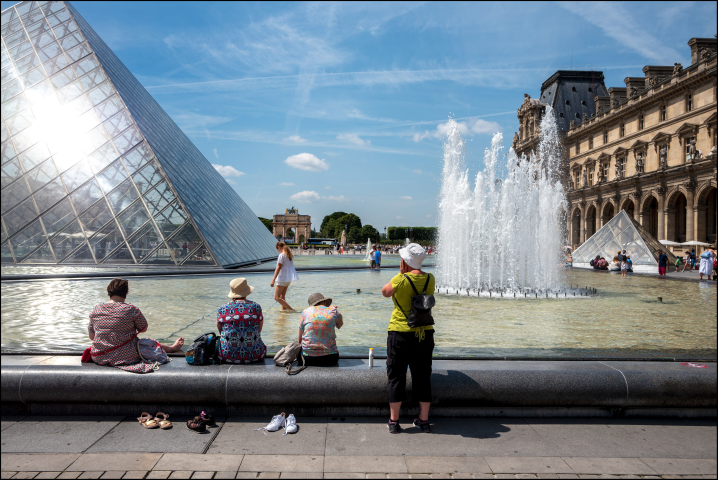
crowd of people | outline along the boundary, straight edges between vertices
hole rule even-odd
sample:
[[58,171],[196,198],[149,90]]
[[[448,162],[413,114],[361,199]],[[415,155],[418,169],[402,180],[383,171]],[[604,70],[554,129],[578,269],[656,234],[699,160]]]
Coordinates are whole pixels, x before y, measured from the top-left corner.
[[[675,272],[679,272],[680,264],[684,263],[681,272],[690,271],[695,269],[699,270],[699,279],[703,280],[704,275],[709,279],[717,280],[718,276],[718,266],[716,250],[714,246],[709,246],[697,259],[695,249],[683,252],[685,257],[677,256],[674,264]],[[630,256],[626,254],[626,250],[621,251],[619,250],[610,263],[602,256],[597,254],[594,259],[590,261],[590,266],[594,269],[599,270],[620,271],[624,278],[629,273],[633,272],[633,263]],[[668,272],[670,260],[668,256],[663,250],[659,249],[655,254],[658,264],[658,275],[665,276]]]
[[[423,291],[422,295],[434,296],[435,278],[421,269],[428,250],[417,244],[410,244],[399,250],[400,260],[399,272],[381,290],[383,297],[392,298],[394,306],[388,324],[387,347],[387,398],[390,408],[389,433],[400,433],[399,414],[401,405],[406,399],[406,384],[407,368],[411,371],[413,399],[420,404],[420,413],[413,423],[423,432],[430,432],[429,411],[431,400],[431,372],[434,343],[433,319],[428,323],[416,324],[412,297]],[[146,373],[155,370],[154,365],[143,358],[138,347],[140,340],[137,335],[148,330],[149,325],[139,308],[126,302],[129,292],[129,282],[124,279],[113,279],[107,287],[109,301],[96,306],[90,316],[88,331],[92,345],[90,350],[93,363],[115,367],[129,372]],[[264,319],[261,305],[247,298],[256,290],[245,278],[235,278],[230,283],[229,302],[218,309],[216,323],[219,336],[216,353],[221,363],[238,364],[258,362],[266,357],[267,348],[262,339]],[[332,305],[332,299],[317,292],[308,297],[308,307],[301,312],[298,325],[298,342],[301,346],[300,354],[307,366],[331,366],[338,364],[339,354],[335,331],[342,328],[344,320],[336,305]],[[286,301],[286,293],[291,282],[298,279],[291,250],[281,241],[276,246],[278,253],[277,266],[270,284],[275,290],[274,298],[280,305],[282,311],[294,311]],[[180,338],[170,346],[152,340],[166,353],[181,351],[185,339]],[[376,250],[380,264],[380,249]]]

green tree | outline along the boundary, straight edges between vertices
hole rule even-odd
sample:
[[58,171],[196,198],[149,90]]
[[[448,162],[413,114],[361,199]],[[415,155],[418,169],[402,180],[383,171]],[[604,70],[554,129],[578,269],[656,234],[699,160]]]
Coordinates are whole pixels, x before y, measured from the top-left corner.
[[258,217],[261,222],[267,227],[270,232],[274,231],[273,230],[273,220],[261,217]]
[[322,236],[328,238],[341,238],[342,232],[346,225],[349,233],[352,227],[362,228],[361,219],[356,215],[351,213],[339,212],[334,212],[333,214],[325,216],[320,229]]
[[372,226],[367,224],[361,230],[361,239],[370,239],[372,243],[379,241],[380,235],[378,231]]
[[332,220],[335,220],[341,217],[346,215],[346,213],[344,212],[335,212],[331,214],[326,216],[325,216],[321,224],[320,229],[321,232],[326,232],[325,228],[328,223]]
[[361,228],[354,226],[349,229],[347,238],[348,242],[353,243],[362,243],[362,237],[361,239],[362,230]]

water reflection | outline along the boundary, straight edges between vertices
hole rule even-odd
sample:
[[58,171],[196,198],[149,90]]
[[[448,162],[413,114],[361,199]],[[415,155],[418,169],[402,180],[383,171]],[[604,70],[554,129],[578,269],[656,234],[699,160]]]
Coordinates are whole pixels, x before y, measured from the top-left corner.
[[[483,299],[438,295],[435,309],[437,354],[526,355],[562,355],[567,354],[703,356],[716,357],[716,286],[706,283],[674,281],[648,277],[630,276],[624,279],[617,275],[569,269],[567,283],[596,287],[600,293],[597,297],[541,300]],[[88,316],[94,305],[105,300],[106,279],[74,281],[49,281],[2,284],[2,348],[7,349],[79,349],[88,345],[87,330]],[[292,283],[287,299],[294,308],[303,309],[310,294],[319,292],[332,297],[345,318],[345,327],[337,332],[340,350],[345,353],[366,353],[368,346],[383,352],[392,301],[381,296],[380,289],[397,272],[394,266],[380,271],[300,272],[300,281]],[[167,343],[182,335],[188,342],[199,334],[216,330],[216,310],[227,301],[229,275],[195,277],[162,277],[130,279],[129,301],[141,309],[149,321],[148,335]],[[296,339],[299,314],[282,314],[274,301],[270,273],[246,275],[256,291],[250,296],[263,307],[265,318],[263,337],[266,344],[275,348]],[[351,262],[351,259],[328,259],[327,262]]]

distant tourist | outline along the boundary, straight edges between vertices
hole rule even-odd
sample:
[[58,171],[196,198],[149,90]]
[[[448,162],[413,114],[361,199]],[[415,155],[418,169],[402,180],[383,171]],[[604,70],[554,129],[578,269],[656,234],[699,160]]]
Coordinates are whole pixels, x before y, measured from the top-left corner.
[[[148,323],[139,309],[134,305],[125,303],[129,289],[128,280],[115,278],[111,281],[107,287],[109,302],[96,305],[91,313],[88,328],[89,337],[92,341],[91,354],[93,362],[99,365],[110,365],[129,372],[140,373],[153,372],[153,363],[144,362],[138,351],[138,334],[147,331]],[[185,341],[181,337],[172,345],[159,344],[161,348],[168,353],[180,351]]]
[[625,257],[628,264],[628,272],[631,273],[633,272],[632,265],[632,261],[630,257],[631,256],[627,256]]
[[623,255],[621,251],[617,251],[617,255],[614,259],[614,261],[616,261],[621,262],[623,258]]
[[683,273],[688,267],[689,272],[692,268],[692,261],[690,253],[691,252],[686,250],[684,253],[684,266],[682,270]]
[[620,271],[621,269],[621,262],[619,259],[619,255],[615,256],[608,268],[611,271]]
[[716,252],[709,247],[700,255],[701,260],[699,274],[699,279],[702,280],[704,274],[710,279],[713,272],[714,259],[716,256]]
[[292,307],[286,301],[286,293],[291,282],[299,279],[293,263],[293,255],[289,247],[284,242],[280,241],[276,244],[276,248],[279,253],[277,264],[270,286],[274,288],[276,284],[274,299],[281,305],[281,311],[293,311]]
[[381,255],[382,257],[381,248],[377,246],[374,256],[375,263],[377,271],[379,271],[381,266]]
[[592,269],[599,269],[600,267],[600,255],[597,255],[595,258],[590,261],[590,266],[594,268]]
[[691,251],[690,255],[691,257],[691,267],[692,269],[696,267],[697,263],[697,262],[695,250],[694,247]]
[[331,306],[332,298],[326,298],[320,293],[315,293],[308,297],[309,307],[302,312],[299,327],[299,342],[302,347],[301,354],[307,366],[329,366],[337,364],[339,357],[338,349],[336,343],[336,335],[335,328],[340,329],[343,325],[343,319],[336,306]]
[[390,419],[388,426],[390,433],[399,433],[401,429],[399,425],[399,418],[401,403],[406,400],[406,382],[407,366],[411,369],[413,400],[419,402],[420,410],[418,418],[414,420],[414,425],[420,428],[422,432],[430,432],[429,411],[432,397],[431,384],[432,355],[434,347],[434,330],[432,325],[410,328],[406,320],[411,310],[411,297],[425,290],[426,295],[434,295],[435,281],[434,276],[421,270],[426,254],[420,245],[412,243],[400,250],[400,273],[395,276],[382,289],[382,296],[393,299],[394,306],[388,328],[387,349],[387,397],[390,407]]
[[376,248],[373,244],[369,253],[370,267],[373,271],[376,267],[376,263],[375,258]]
[[626,277],[629,270],[629,266],[628,257],[624,255],[622,256],[621,267],[621,273],[622,277]]
[[261,333],[263,326],[263,318],[261,306],[255,302],[246,299],[253,291],[255,287],[249,286],[245,278],[235,278],[230,283],[230,291],[227,296],[232,300],[218,310],[216,322],[217,328],[220,334],[218,351],[218,355],[223,363],[238,364],[255,362],[265,357],[267,349],[261,338]]
[[666,273],[666,269],[668,262],[668,257],[663,251],[659,249],[657,252],[658,256],[658,271],[659,275],[664,276]]

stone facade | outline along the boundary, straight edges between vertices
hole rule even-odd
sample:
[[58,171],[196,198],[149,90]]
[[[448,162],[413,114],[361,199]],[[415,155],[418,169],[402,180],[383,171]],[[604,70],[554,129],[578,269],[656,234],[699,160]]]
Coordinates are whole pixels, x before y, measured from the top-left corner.
[[286,237],[286,234],[291,228],[294,232],[294,243],[306,242],[310,238],[311,230],[311,216],[307,215],[300,215],[297,210],[293,207],[285,210],[285,214],[273,215],[273,235],[276,237]]
[[[684,69],[681,65],[643,67],[644,77],[629,77],[625,79],[626,88],[610,88],[608,97],[594,96],[595,114],[570,128],[563,139],[570,175],[568,182],[568,239],[572,246],[580,245],[623,208],[659,240],[716,242],[716,39],[694,39],[689,40],[693,64]],[[683,251],[684,247],[678,247],[675,251]]]

